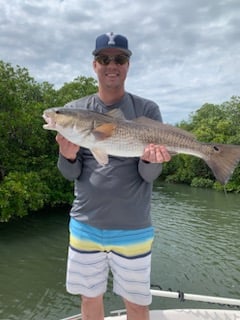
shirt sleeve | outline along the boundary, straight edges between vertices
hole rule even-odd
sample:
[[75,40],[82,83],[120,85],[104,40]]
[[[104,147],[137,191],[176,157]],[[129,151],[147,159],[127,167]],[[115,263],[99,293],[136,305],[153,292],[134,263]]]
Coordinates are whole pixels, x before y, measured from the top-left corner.
[[151,183],[161,174],[162,170],[162,164],[160,163],[147,163],[143,161],[140,158],[138,166],[138,170],[140,175],[146,182]]
[[58,161],[57,165],[59,170],[64,177],[69,180],[72,181],[76,179],[81,175],[82,169],[82,162],[80,157],[78,155],[75,161],[70,161],[64,157],[60,154],[59,155]]

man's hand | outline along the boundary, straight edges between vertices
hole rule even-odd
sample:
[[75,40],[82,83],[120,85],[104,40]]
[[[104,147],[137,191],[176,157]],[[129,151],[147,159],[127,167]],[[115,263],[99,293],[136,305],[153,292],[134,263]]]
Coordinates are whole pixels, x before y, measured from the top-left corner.
[[144,161],[150,162],[153,163],[162,163],[167,162],[171,160],[171,156],[167,150],[165,146],[150,144],[145,148],[143,156],[140,158]]
[[76,158],[78,150],[79,152],[80,147],[77,145],[71,142],[66,139],[60,134],[58,133],[56,137],[56,140],[59,145],[59,152],[67,159],[71,161],[74,161]]

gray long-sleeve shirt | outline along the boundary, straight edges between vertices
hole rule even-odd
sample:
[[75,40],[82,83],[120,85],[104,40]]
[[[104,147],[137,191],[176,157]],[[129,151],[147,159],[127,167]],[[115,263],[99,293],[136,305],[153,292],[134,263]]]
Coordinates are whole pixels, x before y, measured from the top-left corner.
[[[80,148],[75,162],[68,161],[60,153],[58,161],[58,167],[64,177],[70,180],[74,180],[75,188],[74,194],[75,196],[70,214],[76,219],[82,222],[101,229],[139,229],[151,226],[150,208],[152,188],[152,182],[160,175],[163,166],[159,164],[146,163],[138,158],[129,158],[109,156],[109,163],[104,166],[98,164],[89,150],[85,148]],[[160,111],[157,105],[151,101],[125,92],[124,97],[117,103],[111,106],[106,106],[99,98],[97,94],[82,98],[69,103],[64,107],[87,109],[105,113],[115,108],[120,108],[127,120],[130,120],[141,116],[145,116],[157,120],[162,121]]]

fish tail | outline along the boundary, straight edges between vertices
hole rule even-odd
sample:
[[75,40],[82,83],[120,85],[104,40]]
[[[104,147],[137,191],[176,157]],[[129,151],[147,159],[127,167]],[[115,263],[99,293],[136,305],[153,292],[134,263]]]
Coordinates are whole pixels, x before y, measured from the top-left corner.
[[210,157],[209,155],[204,159],[213,172],[213,173],[215,177],[221,184],[225,185],[228,181],[233,173],[238,164],[240,160],[240,146],[238,145],[219,144],[218,144],[211,145],[212,149]]

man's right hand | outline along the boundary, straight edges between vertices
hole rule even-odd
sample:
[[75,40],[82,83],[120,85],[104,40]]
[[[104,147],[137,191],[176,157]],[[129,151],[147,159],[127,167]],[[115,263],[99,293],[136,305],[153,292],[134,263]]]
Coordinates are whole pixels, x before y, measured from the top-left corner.
[[60,152],[62,156],[71,161],[74,161],[76,158],[78,150],[79,152],[80,147],[77,145],[71,142],[65,138],[60,134],[58,133],[56,136],[56,140],[59,145],[59,152]]

